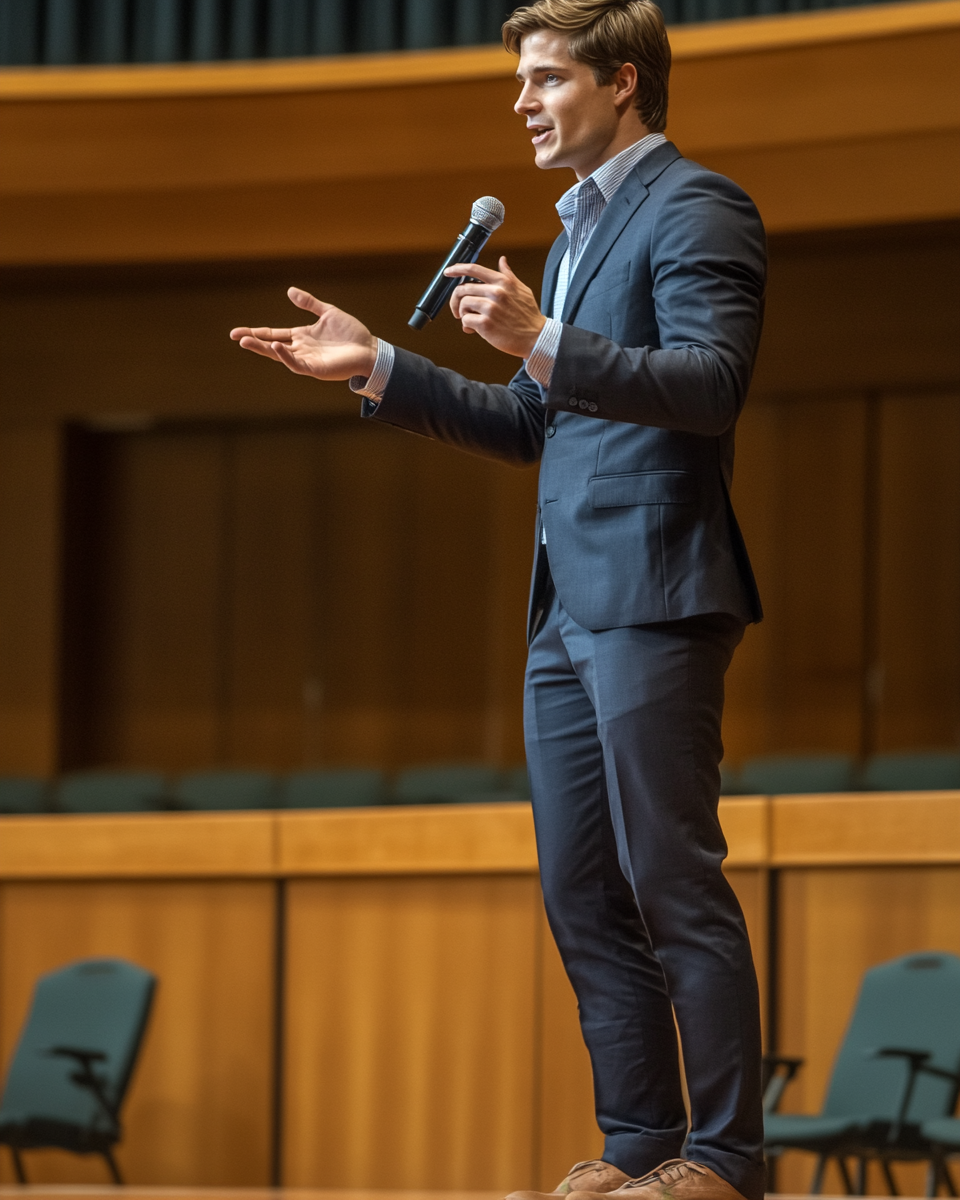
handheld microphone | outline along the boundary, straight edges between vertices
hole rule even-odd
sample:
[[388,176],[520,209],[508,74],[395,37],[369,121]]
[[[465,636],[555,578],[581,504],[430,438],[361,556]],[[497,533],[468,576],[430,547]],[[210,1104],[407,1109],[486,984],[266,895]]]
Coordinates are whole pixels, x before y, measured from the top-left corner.
[[472,206],[470,222],[458,237],[445,261],[418,302],[408,325],[419,330],[436,317],[458,284],[465,282],[465,278],[444,276],[445,269],[454,264],[475,262],[490,236],[503,223],[505,212],[504,206],[498,199],[488,196],[478,199]]

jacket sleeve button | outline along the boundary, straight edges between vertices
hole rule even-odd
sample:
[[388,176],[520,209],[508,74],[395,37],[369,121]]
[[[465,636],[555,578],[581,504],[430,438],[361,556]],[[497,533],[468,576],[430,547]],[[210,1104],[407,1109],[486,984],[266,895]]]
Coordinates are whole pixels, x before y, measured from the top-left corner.
[[596,403],[590,403],[588,406],[588,410],[592,413],[596,412],[598,407]]
[[579,408],[582,410],[586,410],[588,407],[588,402],[582,398],[579,402]]
[[569,398],[569,405],[572,407],[577,407],[578,402],[577,397],[574,395]]

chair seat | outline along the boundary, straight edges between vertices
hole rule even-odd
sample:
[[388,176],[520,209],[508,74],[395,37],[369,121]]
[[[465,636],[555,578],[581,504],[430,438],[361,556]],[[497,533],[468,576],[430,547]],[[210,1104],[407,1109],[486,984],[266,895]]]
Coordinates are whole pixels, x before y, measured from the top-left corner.
[[787,1146],[793,1148],[813,1148],[819,1150],[827,1143],[839,1143],[863,1130],[864,1123],[848,1116],[836,1117],[785,1114],[767,1114],[764,1118],[764,1141],[767,1146]]
[[954,1117],[945,1117],[924,1122],[921,1127],[922,1134],[927,1140],[952,1150],[960,1150],[960,1118]]

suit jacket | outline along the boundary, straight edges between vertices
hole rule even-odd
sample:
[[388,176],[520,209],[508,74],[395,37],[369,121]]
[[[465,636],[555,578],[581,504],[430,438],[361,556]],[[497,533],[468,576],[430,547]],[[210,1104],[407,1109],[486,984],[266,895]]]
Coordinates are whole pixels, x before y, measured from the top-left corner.
[[[400,348],[380,405],[364,404],[364,415],[516,466],[541,460],[531,620],[548,567],[561,602],[578,625],[595,630],[725,612],[749,623],[762,615],[754,577],[729,498],[734,456],[734,428],[747,392],[761,329],[765,283],[765,239],[761,220],[750,198],[732,182],[686,159],[668,141],[642,158],[607,205],[571,278],[562,314],[563,328],[550,387],[544,390],[522,368],[508,386],[476,383]],[[554,242],[545,268],[542,309],[549,314],[567,238],[565,232]]]

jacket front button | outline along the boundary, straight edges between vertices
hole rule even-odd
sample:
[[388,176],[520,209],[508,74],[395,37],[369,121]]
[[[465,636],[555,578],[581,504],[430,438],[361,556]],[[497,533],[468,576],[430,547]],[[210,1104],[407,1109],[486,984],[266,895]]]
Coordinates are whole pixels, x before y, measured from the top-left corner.
[[596,412],[598,407],[596,403],[590,403],[588,406],[588,410],[592,413]]
[[553,437],[556,431],[556,425],[547,425],[545,431],[546,438]]

